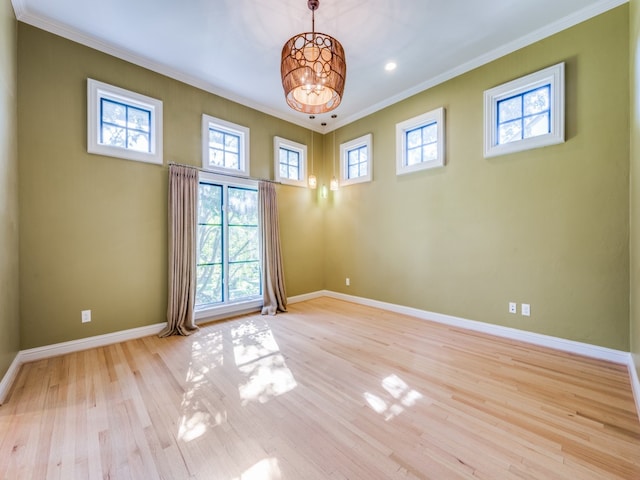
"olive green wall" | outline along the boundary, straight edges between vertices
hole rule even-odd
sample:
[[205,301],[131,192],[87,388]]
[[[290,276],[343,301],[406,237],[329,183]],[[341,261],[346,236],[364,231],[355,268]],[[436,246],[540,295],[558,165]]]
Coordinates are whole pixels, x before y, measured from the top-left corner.
[[[373,132],[374,182],[342,188],[323,200],[316,191],[280,185],[278,192],[288,296],[326,289],[624,350],[629,350],[629,11],[625,5],[415,96],[336,131],[336,144]],[[197,165],[200,160],[200,120],[203,112],[251,127],[252,176],[273,178],[273,135],[308,144],[309,131],[24,24],[18,24],[19,112],[20,275],[21,345],[23,349],[156,323],[166,319],[166,167],[86,154],[86,77],[90,77],[161,99],[164,103],[164,153],[166,161]],[[566,61],[567,107],[567,143],[492,159],[482,158],[482,91],[560,61]],[[446,107],[446,168],[397,177],[395,173],[395,123],[441,106]],[[322,185],[331,176],[331,133],[322,140],[316,135],[315,164]],[[507,314],[508,301],[531,303],[532,317]],[[79,321],[81,309],[93,310],[93,322],[84,325]],[[343,285],[348,275],[352,286]]]
[[[622,6],[339,129],[335,145],[368,133],[373,133],[373,182],[341,188],[334,196],[326,213],[325,289],[628,351],[629,347],[629,73],[628,6]],[[483,91],[561,61],[566,62],[566,143],[491,159],[483,159]],[[446,167],[404,176],[395,175],[395,123],[442,106],[446,109]],[[507,312],[508,301],[531,304],[531,316],[512,315]],[[345,287],[345,277],[351,277],[351,287]]]
[[[20,267],[21,349],[29,348],[163,322],[166,316],[167,265],[166,202],[168,161],[199,166],[201,159],[201,115],[205,113],[249,127],[251,131],[251,176],[273,179],[273,136],[278,135],[299,142],[306,142],[311,135],[307,130],[27,25],[20,23],[18,30],[18,79],[20,87],[18,98],[20,229],[21,262]],[[164,113],[164,167],[89,154],[86,150],[86,77],[102,81],[162,100]],[[287,289],[289,296],[322,289],[321,205],[308,189],[280,186],[281,226]],[[92,309],[92,323],[81,324],[80,311]]]
[[640,0],[630,0],[630,77],[631,109],[630,116],[631,121],[630,138],[631,142],[630,161],[630,279],[631,284],[630,299],[631,308],[630,317],[630,350],[640,377],[640,57]]
[[18,281],[19,275],[18,246],[18,160],[16,119],[17,115],[17,23],[9,0],[0,0],[0,333],[0,380],[4,375],[20,349],[19,328],[19,296]]

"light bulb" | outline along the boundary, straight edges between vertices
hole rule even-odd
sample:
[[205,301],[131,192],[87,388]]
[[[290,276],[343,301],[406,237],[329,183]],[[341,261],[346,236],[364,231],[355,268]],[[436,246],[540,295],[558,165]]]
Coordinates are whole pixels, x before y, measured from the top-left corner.
[[338,190],[338,186],[339,187],[338,181],[335,176],[333,176],[330,182],[330,190],[334,191]]
[[314,189],[318,188],[317,187],[317,179],[315,175],[314,174],[310,174],[308,178],[308,184],[309,188]]

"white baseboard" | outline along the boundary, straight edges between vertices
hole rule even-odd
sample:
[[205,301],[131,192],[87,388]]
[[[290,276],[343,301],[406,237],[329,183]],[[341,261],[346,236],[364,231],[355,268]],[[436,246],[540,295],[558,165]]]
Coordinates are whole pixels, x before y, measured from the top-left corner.
[[7,394],[17,375],[19,368],[22,364],[34,361],[53,357],[65,354],[103,346],[157,334],[165,327],[166,323],[160,323],[102,335],[101,335],[35,348],[19,351],[10,367],[0,383],[0,404],[1,406]]
[[21,364],[84,350],[103,346],[157,334],[165,327],[166,323],[159,323],[151,325],[136,328],[70,341],[20,351],[18,355]]
[[628,367],[632,389],[638,415],[640,421],[640,382],[637,371],[633,356],[630,352],[628,355]]
[[302,302],[322,297],[323,296],[328,296],[328,292],[323,290],[324,291],[318,291],[300,295],[294,296],[287,299],[288,304],[293,304]]
[[608,348],[532,332],[462,318],[379,301],[330,291],[323,291],[325,296],[382,309],[448,325],[489,334],[572,353],[608,361],[619,364],[628,364],[628,352]]
[[16,355],[9,368],[0,382],[0,404],[1,406],[4,402],[11,386],[15,380],[17,376],[19,369],[20,365],[19,358],[19,353]]

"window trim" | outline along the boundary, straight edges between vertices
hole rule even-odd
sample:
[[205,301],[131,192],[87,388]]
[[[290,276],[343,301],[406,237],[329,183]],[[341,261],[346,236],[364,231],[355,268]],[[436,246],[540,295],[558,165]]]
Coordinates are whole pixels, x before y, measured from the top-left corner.
[[[89,78],[87,78],[87,149],[88,153],[161,165],[163,164],[163,104],[160,100]],[[103,144],[99,142],[101,112],[100,103],[103,98],[111,101],[115,101],[126,105],[145,110],[150,112],[150,152],[137,151],[126,148]]]
[[[428,169],[437,168],[445,166],[445,149],[444,140],[445,138],[444,107],[440,107],[412,118],[396,124],[396,175],[402,175]],[[436,122],[437,128],[437,156],[435,160],[423,162],[410,166],[406,165],[406,133],[411,130],[432,124]]]
[[[205,114],[202,114],[202,128],[201,132],[202,138],[202,168],[207,171],[225,174],[230,174],[245,177],[249,177],[250,173],[250,128]],[[236,169],[218,166],[210,166],[208,161],[209,157],[209,130],[211,126],[217,130],[232,134],[240,137],[239,154],[239,162],[240,168]]]
[[[565,100],[564,62],[557,64],[490,89],[484,92],[484,157],[487,158],[537,148],[564,143],[565,111]],[[507,98],[520,95],[530,90],[541,87],[550,84],[550,133],[498,145],[498,103]]]
[[[274,175],[275,181],[285,184],[300,187],[307,187],[307,145],[301,144],[278,136],[274,136]],[[280,168],[279,156],[280,148],[283,148],[300,153],[299,179],[296,180],[280,176]]]
[[[340,144],[340,186],[346,186],[361,183],[372,182],[372,162],[373,158],[372,143],[372,134],[370,133],[354,139]],[[362,147],[367,147],[367,174],[359,177],[349,178],[348,173],[348,153]]]
[[[208,304],[202,307],[194,307],[194,319],[197,320],[234,314],[241,314],[262,307],[263,303],[262,291],[264,287],[261,274],[261,293],[254,298],[249,298],[234,302],[225,302],[217,304]],[[199,171],[198,186],[201,183],[210,183],[218,185],[223,185],[223,187],[246,188],[258,190],[258,181],[250,178],[240,178],[236,177],[232,178],[227,175],[217,173],[209,171]],[[259,256],[260,268],[262,271],[263,266],[262,249],[259,247]],[[196,256],[194,267],[197,268],[197,254]],[[223,204],[226,219],[226,205]],[[196,253],[198,239],[196,234]],[[224,244],[228,243],[223,240]],[[223,252],[223,257],[226,256]],[[199,205],[195,207],[198,209]]]

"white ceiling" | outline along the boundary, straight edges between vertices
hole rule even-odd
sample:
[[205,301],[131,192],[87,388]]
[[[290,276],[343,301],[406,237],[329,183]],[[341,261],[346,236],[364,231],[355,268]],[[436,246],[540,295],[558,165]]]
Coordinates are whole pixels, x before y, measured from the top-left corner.
[[[291,36],[311,29],[311,13],[304,0],[12,0],[16,15],[19,20],[143,66],[280,118],[323,132],[332,130],[409,96],[531,43],[627,2],[623,0],[372,0],[321,0],[316,16],[316,30],[333,36],[343,44],[347,58],[347,78],[343,101],[335,111],[309,119],[308,115],[293,111],[286,104],[280,80],[280,57],[283,44]],[[394,60],[399,67],[391,73],[384,71],[384,64]]]

